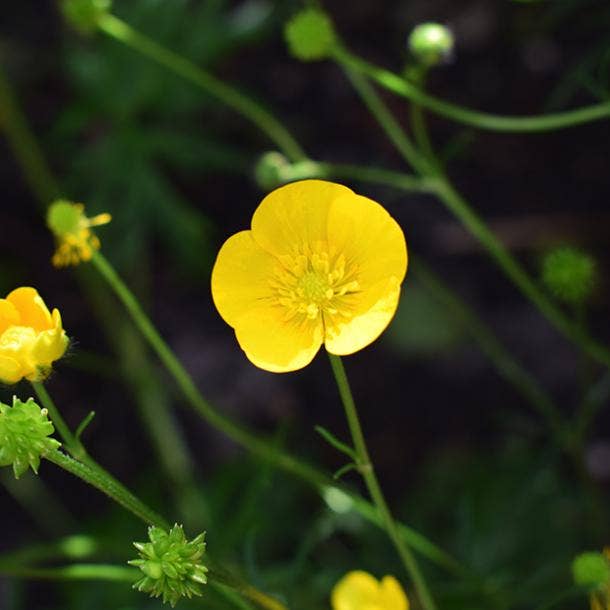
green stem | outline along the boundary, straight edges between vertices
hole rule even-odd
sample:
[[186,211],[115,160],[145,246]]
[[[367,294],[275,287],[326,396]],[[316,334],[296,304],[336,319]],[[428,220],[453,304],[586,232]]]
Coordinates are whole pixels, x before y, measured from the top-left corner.
[[575,324],[553,303],[549,299],[523,268],[461,195],[457,192],[445,177],[440,177],[435,189],[437,195],[446,206],[481,243],[505,274],[517,287],[541,312],[557,330],[577,345],[593,359],[606,366],[610,367],[610,350],[599,343],[581,328]]
[[379,513],[385,528],[414,584],[423,608],[427,610],[435,610],[436,606],[422,574],[416,561],[408,546],[404,544],[380,486],[369,454],[360,423],[358,414],[343,364],[340,357],[329,353],[329,358],[342,401],[354,445],[358,458],[357,466],[365,482],[370,495]]
[[565,436],[562,421],[557,407],[550,396],[538,382],[508,351],[498,339],[490,328],[451,290],[440,279],[421,259],[416,259],[413,263],[413,274],[433,296],[437,300],[445,306],[452,316],[458,319],[477,342],[482,350],[488,357],[502,377],[513,384],[519,392],[546,420],[554,436],[561,446],[565,445]]
[[[322,493],[331,488],[340,488],[334,480],[303,461],[283,451],[240,426],[214,409],[202,396],[188,373],[156,329],[133,294],[101,253],[95,252],[92,259],[93,264],[126,308],[138,328],[174,379],[192,408],[207,422],[253,454],[300,478]],[[402,536],[412,547],[431,560],[451,571],[460,572],[459,563],[420,534],[404,525],[400,530]],[[356,510],[363,516],[377,525],[383,528],[383,521],[370,504],[363,499],[348,491],[342,490],[353,499]]]
[[[366,105],[407,163],[418,170],[423,176],[428,178],[436,195],[446,206],[481,243],[505,274],[516,286],[541,312],[553,326],[596,361],[610,368],[610,350],[598,342],[570,320],[557,306],[553,304],[468,203],[453,187],[446,176],[440,172],[437,164],[429,164],[412,145],[399,124],[374,90],[362,75],[343,66],[349,78]],[[404,141],[409,144],[409,148],[405,148]],[[414,163],[413,154],[417,157]]]
[[279,121],[270,113],[257,103],[236,89],[228,85],[200,68],[192,62],[143,35],[115,16],[108,13],[98,19],[98,28],[111,37],[139,52],[199,87],[252,122],[264,133],[293,161],[303,160],[307,157],[298,143]]
[[17,578],[51,580],[98,580],[133,583],[139,577],[140,571],[134,568],[105,564],[76,564],[72,565],[64,566],[53,568],[41,568],[17,566],[8,566],[0,565],[0,574]]
[[87,464],[80,462],[58,450],[46,453],[43,457],[53,463],[99,490],[148,524],[155,525],[169,531],[169,524],[160,516],[147,506],[120,483],[101,469],[94,468]]
[[358,72],[342,65],[348,79],[359,94],[372,114],[380,124],[388,137],[410,166],[424,176],[430,173],[430,165],[422,156],[407,136],[402,128],[369,83],[367,79]]
[[53,424],[60,436],[67,451],[76,459],[82,462],[91,464],[93,460],[88,454],[83,444],[71,431],[47,391],[42,382],[30,382],[42,406],[46,409]]
[[476,127],[480,129],[504,132],[538,132],[562,129],[610,117],[610,101],[565,112],[526,117],[498,115],[476,111],[443,100],[428,94],[400,76],[387,70],[375,66],[355,56],[344,48],[337,48],[334,55],[335,59],[346,69],[358,72],[373,80],[383,87],[422,106],[435,113],[460,123]]
[[270,610],[287,610],[285,605],[269,595],[231,575],[211,568],[208,573],[211,579],[220,584],[225,585],[237,592],[242,596],[254,602],[263,608]]

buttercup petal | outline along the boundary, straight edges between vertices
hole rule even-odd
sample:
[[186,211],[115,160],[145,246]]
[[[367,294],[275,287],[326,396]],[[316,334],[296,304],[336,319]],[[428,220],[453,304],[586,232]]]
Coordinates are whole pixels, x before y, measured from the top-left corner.
[[330,207],[337,198],[346,195],[354,195],[350,189],[339,184],[318,180],[304,180],[286,185],[275,190],[265,197],[254,213],[252,220],[252,231],[255,241],[266,251],[277,256],[293,253],[304,246],[312,246],[319,242],[326,242],[328,214]]
[[12,291],[5,299],[12,303],[19,312],[21,325],[31,327],[38,332],[52,328],[52,324],[51,315],[46,305],[35,289],[30,287],[21,287]]
[[322,323],[320,319],[311,320],[303,316],[296,316],[290,320],[283,319],[284,312],[279,306],[268,306],[255,309],[241,316],[235,331],[238,342],[250,361],[258,367],[271,372],[287,372],[297,370],[309,364],[315,356],[323,341]]
[[326,323],[325,346],[330,353],[337,355],[348,355],[356,352],[373,342],[385,329],[392,319],[396,311],[400,295],[400,285],[394,277],[390,278],[377,283],[363,291],[347,297],[353,316],[347,320],[335,320],[333,316],[325,316]]
[[9,301],[5,299],[0,299],[0,336],[9,326],[19,324],[20,317],[19,313],[14,305]]
[[46,366],[50,366],[52,362],[62,357],[68,347],[69,339],[61,327],[55,328],[39,333],[31,348],[31,357],[32,361],[39,365]]
[[335,586],[331,594],[331,602],[333,610],[366,610],[370,607],[375,608],[378,596],[379,583],[373,576],[363,571],[352,571],[342,578]]
[[409,610],[409,603],[407,597],[398,581],[393,576],[384,576],[380,584],[380,607],[389,610]]
[[356,265],[358,269],[358,280],[361,286],[371,285],[384,278],[394,276],[399,284],[403,281],[407,268],[407,250],[403,232],[398,224],[383,207],[373,200],[352,193],[338,198],[332,204],[328,218],[328,241],[337,251],[342,253],[349,262]]
[[0,354],[0,383],[13,384],[21,380],[23,376],[22,367],[18,361],[8,356]]
[[272,296],[269,284],[274,267],[279,263],[253,240],[251,231],[242,231],[229,238],[224,244],[219,252],[212,273],[211,284],[213,300],[221,316],[230,326],[235,327],[240,317],[258,307]]

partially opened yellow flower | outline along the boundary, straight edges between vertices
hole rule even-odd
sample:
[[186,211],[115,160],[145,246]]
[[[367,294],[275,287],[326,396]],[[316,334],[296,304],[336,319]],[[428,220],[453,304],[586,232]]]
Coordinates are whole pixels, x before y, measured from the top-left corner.
[[16,383],[23,378],[33,381],[42,381],[49,375],[52,363],[63,355],[67,348],[69,341],[63,328],[60,313],[56,308],[51,314],[44,302],[35,289],[30,287],[21,287],[14,290],[4,299],[0,299],[0,382],[8,384]]
[[103,225],[111,222],[111,215],[107,213],[100,214],[93,217],[86,217],[83,204],[60,200],[56,200],[49,208],[47,216],[47,224],[54,234],[57,242],[57,247],[52,259],[53,266],[59,267],[78,264],[82,261],[90,260],[94,250],[100,249],[100,242],[97,236],[91,231],[92,227]]
[[393,576],[384,576],[380,582],[365,571],[352,571],[345,575],[335,586],[331,595],[332,610],[409,610],[409,601],[399,582]]
[[305,180],[281,187],[269,194],[254,212],[250,230],[239,232],[228,239],[219,252],[212,274],[212,296],[221,316],[235,331],[238,342],[250,360],[259,367],[272,372],[284,372],[299,369],[310,363],[323,343],[330,353],[341,355],[354,353],[374,341],[388,325],[395,312],[407,266],[406,240],[400,227],[381,205],[338,184],[317,180]]

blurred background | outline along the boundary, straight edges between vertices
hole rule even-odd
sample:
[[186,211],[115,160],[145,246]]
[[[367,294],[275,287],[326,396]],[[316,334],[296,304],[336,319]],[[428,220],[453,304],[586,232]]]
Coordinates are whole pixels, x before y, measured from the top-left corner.
[[[350,182],[352,188],[383,203],[403,227],[413,259],[395,321],[379,341],[345,361],[377,471],[397,515],[454,556],[467,571],[453,575],[421,560],[442,609],[537,608],[571,586],[570,561],[576,553],[610,543],[608,496],[610,480],[610,376],[557,333],[508,280],[461,224],[434,197]],[[216,251],[229,234],[248,227],[252,213],[265,193],[253,178],[257,160],[274,146],[255,127],[195,87],[104,34],[84,35],[68,27],[53,1],[13,3],[0,20],[0,69],[29,121],[65,197],[86,203],[89,214],[110,211],[114,221],[98,231],[106,254],[138,296],[203,393],[220,410],[262,432],[331,473],[343,465],[343,458],[313,431],[318,424],[347,439],[342,408],[324,353],[303,371],[279,376],[259,370],[248,362],[212,304],[208,280]],[[6,114],[0,104],[0,180],[3,192],[0,232],[0,294],[20,285],[36,286],[49,306],[59,308],[73,345],[57,367],[47,386],[73,429],[91,409],[97,413],[83,440],[101,464],[193,535],[206,528],[210,549],[254,583],[283,597],[293,609],[328,608],[328,592],[339,577],[352,568],[394,574],[409,588],[393,549],[382,534],[351,511],[338,510],[302,484],[250,457],[192,413],[98,276],[86,267],[59,271],[52,268],[53,238],[45,226],[44,209],[16,160],[2,125]],[[346,43],[364,58],[400,73],[407,63],[406,36],[416,24],[430,19],[449,25],[457,41],[453,61],[432,71],[428,88],[437,96],[492,113],[524,115],[556,111],[610,99],[610,7],[606,1],[568,0],[539,2],[334,0],[324,3]],[[482,132],[430,115],[431,135],[455,184],[532,276],[539,276],[542,256],[549,248],[569,243],[596,258],[600,280],[585,316],[589,330],[602,341],[609,341],[607,272],[610,234],[608,120],[551,133],[517,134]],[[302,64],[289,56],[283,40],[283,23],[302,6],[293,0],[116,0],[112,11],[136,28],[261,102],[293,133],[312,159],[405,170],[404,164],[333,62]],[[95,537],[95,560],[123,563],[134,556],[130,541],[146,539],[145,528],[101,495],[44,463],[39,476],[13,481],[8,470],[1,475],[0,512],[5,522],[0,553],[78,533]],[[161,606],[121,584],[44,583],[0,578],[1,610],[141,609]],[[578,452],[565,450],[519,390],[502,376],[481,347],[482,324],[549,393],[566,419],[593,402],[597,413]],[[385,100],[406,125],[407,102],[383,93]],[[27,384],[0,389],[3,403],[15,393],[25,399],[31,391]],[[206,608],[231,607],[211,590]],[[584,597],[555,607],[588,607]],[[361,489],[352,473],[344,482]]]

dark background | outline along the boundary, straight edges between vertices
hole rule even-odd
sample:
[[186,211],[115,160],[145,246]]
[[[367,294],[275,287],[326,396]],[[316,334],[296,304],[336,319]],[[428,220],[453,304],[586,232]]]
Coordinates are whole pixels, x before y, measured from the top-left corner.
[[[104,252],[143,301],[156,324],[212,403],[331,471],[342,466],[342,457],[313,432],[317,423],[346,439],[341,407],[324,353],[306,370],[280,376],[258,370],[247,361],[212,305],[208,277],[219,245],[231,234],[246,227],[263,193],[252,177],[257,158],[273,146],[256,128],[197,89],[102,34],[82,37],[64,24],[54,2],[13,3],[0,19],[0,57],[5,71],[67,197],[87,203],[89,213],[111,211],[114,222],[98,230]],[[413,274],[404,284],[401,306],[393,324],[379,342],[345,360],[379,475],[398,514],[492,583],[491,592],[452,584],[432,567],[424,564],[445,608],[534,607],[570,584],[569,563],[575,553],[608,542],[607,496],[610,467],[607,412],[596,418],[580,462],[556,447],[543,421],[494,368],[450,309],[438,303]],[[50,307],[59,307],[73,343],[68,356],[59,363],[47,387],[74,428],[91,408],[98,414],[85,435],[86,444],[103,465],[175,520],[177,490],[192,476],[202,491],[189,508],[192,527],[207,528],[211,541],[252,579],[287,596],[295,608],[325,607],[327,591],[340,573],[358,566],[379,574],[400,572],[391,547],[364,523],[330,520],[314,493],[252,460],[191,413],[151,356],[148,367],[160,380],[197,466],[182,478],[180,464],[164,472],[145,423],[146,399],[134,381],[141,356],[138,346],[121,350],[133,337],[123,313],[92,273],[54,270],[49,263],[54,244],[40,208],[4,139],[0,139],[1,222],[0,227],[0,289],[4,295],[18,285],[35,285]],[[605,1],[504,2],[419,0],[408,2],[353,1],[325,3],[340,33],[353,50],[373,62],[399,72],[407,61],[405,37],[416,23],[432,19],[450,25],[457,40],[454,61],[432,72],[428,87],[437,96],[488,112],[525,115],[561,110],[609,99],[610,9]],[[329,62],[301,64],[286,53],[281,24],[299,8],[297,2],[243,1],[132,0],[115,3],[114,12],[134,26],[267,105],[295,135],[312,159],[406,169],[337,66]],[[538,276],[542,254],[552,245],[575,244],[597,258],[600,280],[587,316],[593,335],[609,340],[608,317],[608,121],[542,134],[500,134],[469,129],[431,115],[432,138],[440,150],[453,151],[446,167],[459,189],[531,273]],[[544,385],[566,416],[575,413],[584,394],[605,372],[563,339],[509,281],[456,219],[433,198],[367,185],[349,185],[385,204],[404,229],[411,254],[427,262]],[[0,551],[78,531],[113,540],[116,562],[130,558],[130,540],[145,538],[144,529],[98,494],[44,463],[40,477],[69,513],[54,513],[32,481],[0,491],[0,513],[6,522]],[[148,607],[144,597],[128,597],[120,584],[104,591],[79,583],[59,588],[0,580],[0,608]],[[383,95],[398,117],[407,118],[406,100]],[[24,399],[31,390],[25,385],[0,390],[5,402],[15,392]]]

